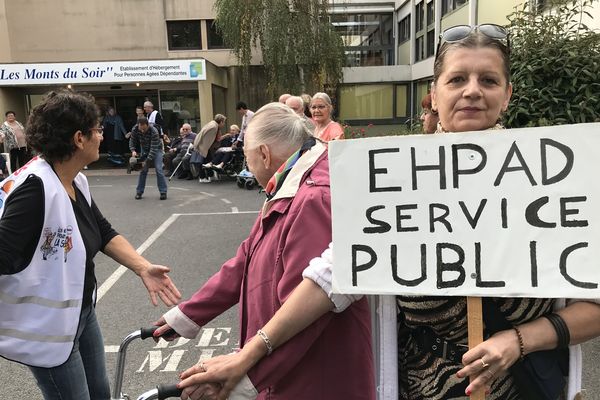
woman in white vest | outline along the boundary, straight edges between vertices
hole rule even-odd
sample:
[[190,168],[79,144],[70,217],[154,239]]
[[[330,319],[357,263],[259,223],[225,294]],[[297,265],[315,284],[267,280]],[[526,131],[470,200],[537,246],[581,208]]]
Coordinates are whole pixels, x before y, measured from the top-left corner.
[[126,239],[113,230],[92,199],[86,177],[79,171],[99,158],[99,146],[102,139],[102,129],[99,125],[99,111],[92,96],[68,91],[49,92],[42,102],[34,108],[27,123],[26,136],[28,144],[37,152],[37,156],[2,182],[0,188],[0,356],[27,365],[33,373],[45,399],[110,399],[110,391],[105,366],[103,341],[94,310],[96,283],[93,258],[100,250],[139,275],[148,290],[155,306],[159,296],[166,305],[175,305],[181,295],[168,276],[169,268],[152,264],[137,253]]
[[[380,333],[378,398],[389,400],[403,399],[428,400],[464,399],[482,388],[489,391],[488,400],[530,400],[531,379],[523,386],[514,378],[525,374],[517,374],[511,367],[530,354],[553,349],[568,350],[568,386],[556,396],[570,400],[581,398],[581,377],[582,359],[579,344],[600,335],[600,299],[486,298],[483,305],[492,303],[500,317],[490,317],[492,323],[502,319],[510,321],[510,328],[488,331],[492,324],[486,324],[486,340],[469,350],[467,344],[467,324],[466,297],[398,296],[378,296],[379,304],[376,315]],[[432,89],[433,110],[440,114],[436,134],[503,129],[497,122],[508,106],[512,91],[510,80],[509,55],[507,32],[499,25],[483,24],[474,27],[461,25],[449,28],[442,34],[434,65],[434,83]],[[196,385],[219,382],[220,399],[224,399],[227,394],[252,366],[325,312],[343,310],[355,298],[331,293],[331,269],[334,262],[330,247],[304,271],[305,280],[301,283],[269,322],[260,329],[261,334],[250,341],[236,354],[207,360],[183,373],[183,386]]]

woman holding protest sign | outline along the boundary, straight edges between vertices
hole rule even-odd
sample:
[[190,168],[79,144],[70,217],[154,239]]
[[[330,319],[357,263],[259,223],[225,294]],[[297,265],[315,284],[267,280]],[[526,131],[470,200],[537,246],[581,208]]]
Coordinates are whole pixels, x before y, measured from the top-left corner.
[[[575,300],[536,298],[484,298],[485,341],[467,351],[467,303],[464,297],[397,296],[398,314],[397,348],[398,354],[398,393],[385,398],[445,400],[463,398],[484,387],[489,393],[488,399],[558,399],[566,390],[567,399],[572,400],[581,389],[581,349],[576,345],[600,335],[600,306],[597,300]],[[434,65],[434,84],[432,88],[432,109],[438,112],[440,120],[436,133],[477,131],[502,129],[498,122],[502,113],[507,108],[512,92],[510,81],[508,36],[504,28],[489,23],[473,27],[459,26],[449,28],[442,34]],[[186,371],[182,378],[196,382],[216,381],[221,383],[225,394],[244,374],[247,369],[302,329],[318,316],[330,310],[338,312],[355,299],[351,296],[333,294],[331,290],[332,253],[329,248],[320,259],[314,260],[304,273],[305,279],[273,318],[261,329],[269,338],[269,350],[257,342],[234,355],[211,360],[204,363],[208,372],[197,374]],[[537,381],[531,376],[548,365],[559,368],[558,375],[549,374],[550,380]],[[568,359],[568,388],[562,388],[561,361]],[[396,330],[396,321],[388,320],[381,331]],[[552,393],[540,392],[551,387],[556,390]]]

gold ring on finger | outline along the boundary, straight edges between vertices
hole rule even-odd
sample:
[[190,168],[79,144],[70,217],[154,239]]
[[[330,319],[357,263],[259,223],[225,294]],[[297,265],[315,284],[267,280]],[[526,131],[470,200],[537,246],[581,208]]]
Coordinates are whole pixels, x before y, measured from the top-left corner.
[[480,360],[481,361],[482,369],[484,369],[490,366],[488,365],[490,364],[485,363],[484,358],[483,360],[483,356]]

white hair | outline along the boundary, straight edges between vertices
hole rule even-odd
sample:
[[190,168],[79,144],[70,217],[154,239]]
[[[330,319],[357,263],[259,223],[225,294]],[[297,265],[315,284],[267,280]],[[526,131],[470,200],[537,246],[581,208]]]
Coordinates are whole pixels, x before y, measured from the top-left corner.
[[312,97],[312,101],[314,101],[316,99],[320,99],[322,100],[330,106],[332,107],[332,102],[330,98],[326,93],[322,92],[316,92]]
[[[304,108],[304,104],[302,98],[298,96],[290,96],[285,102],[286,105],[296,112],[295,108],[296,108],[297,108],[300,113],[303,114]],[[294,109],[293,105],[295,105]]]
[[154,107],[153,103],[149,101],[145,101],[143,104],[144,107],[148,106],[153,107]]
[[272,102],[260,108],[254,115],[248,126],[246,134],[250,136],[250,140],[246,140],[244,146],[247,148],[254,148],[260,145],[266,145],[272,148],[274,153],[279,156],[284,156],[291,151],[295,151],[302,146],[304,142],[312,136],[303,119],[290,108],[282,103],[276,102]]

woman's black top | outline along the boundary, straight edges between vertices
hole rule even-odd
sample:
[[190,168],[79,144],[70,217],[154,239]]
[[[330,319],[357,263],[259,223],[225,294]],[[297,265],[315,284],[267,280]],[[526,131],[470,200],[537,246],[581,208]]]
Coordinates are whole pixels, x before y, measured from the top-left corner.
[[[40,238],[43,227],[44,215],[44,191],[43,184],[40,178],[31,174],[22,184],[15,189],[7,199],[3,214],[0,220],[0,275],[14,274],[21,271],[30,264]],[[82,307],[89,306],[92,302],[92,296],[96,283],[93,259],[97,252],[104,249],[108,242],[118,234],[100,212],[93,200],[90,207],[82,192],[75,186],[76,200],[71,200],[79,230],[82,236],[86,251],[85,277]]]

